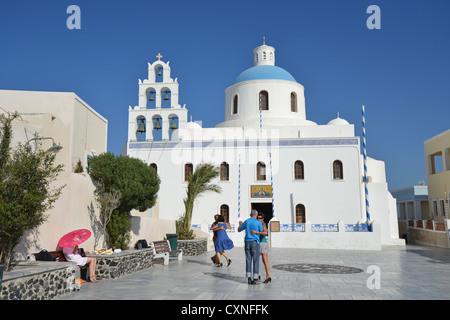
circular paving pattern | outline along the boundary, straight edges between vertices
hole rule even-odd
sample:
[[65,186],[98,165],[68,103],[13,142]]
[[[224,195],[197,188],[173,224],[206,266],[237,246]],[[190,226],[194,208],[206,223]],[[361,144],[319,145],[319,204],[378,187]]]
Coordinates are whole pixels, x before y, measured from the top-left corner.
[[362,269],[344,266],[335,265],[315,264],[281,264],[272,266],[273,268],[284,271],[303,273],[309,273],[330,274],[344,274],[359,273],[364,272]]

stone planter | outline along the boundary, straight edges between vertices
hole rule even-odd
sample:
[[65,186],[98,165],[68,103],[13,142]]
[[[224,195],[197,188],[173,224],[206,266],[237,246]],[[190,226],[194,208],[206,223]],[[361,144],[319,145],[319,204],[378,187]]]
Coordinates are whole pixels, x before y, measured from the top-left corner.
[[177,244],[178,248],[183,250],[183,256],[197,256],[206,252],[207,250],[207,238],[196,238],[198,239],[188,240],[178,240]]

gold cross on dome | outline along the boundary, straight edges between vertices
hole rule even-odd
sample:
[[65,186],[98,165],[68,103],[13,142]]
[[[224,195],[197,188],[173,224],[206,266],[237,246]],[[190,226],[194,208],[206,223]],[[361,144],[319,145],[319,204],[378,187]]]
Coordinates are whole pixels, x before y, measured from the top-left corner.
[[156,56],[158,59],[159,62],[162,57],[163,57],[159,52],[157,56]]

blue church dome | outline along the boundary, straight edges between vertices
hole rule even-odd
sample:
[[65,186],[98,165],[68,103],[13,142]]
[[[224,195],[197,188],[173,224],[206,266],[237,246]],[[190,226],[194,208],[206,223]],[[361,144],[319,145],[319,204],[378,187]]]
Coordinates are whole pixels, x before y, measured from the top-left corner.
[[295,78],[291,74],[285,70],[279,67],[272,65],[258,65],[260,66],[255,66],[248,69],[241,73],[235,80],[232,84],[235,84],[246,81],[253,80],[269,79],[282,80],[286,80],[296,82]]

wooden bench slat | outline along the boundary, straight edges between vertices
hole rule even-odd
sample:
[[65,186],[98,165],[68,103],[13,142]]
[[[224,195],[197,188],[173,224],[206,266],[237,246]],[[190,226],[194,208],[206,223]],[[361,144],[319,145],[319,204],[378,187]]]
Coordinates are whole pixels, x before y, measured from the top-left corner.
[[177,254],[178,258],[178,260],[182,260],[182,251],[181,249],[175,250],[171,250],[170,245],[168,240],[162,240],[160,241],[155,241],[151,243],[151,247],[153,248],[154,256],[154,258],[164,258],[164,265],[168,265],[169,259],[169,255],[172,254]]

